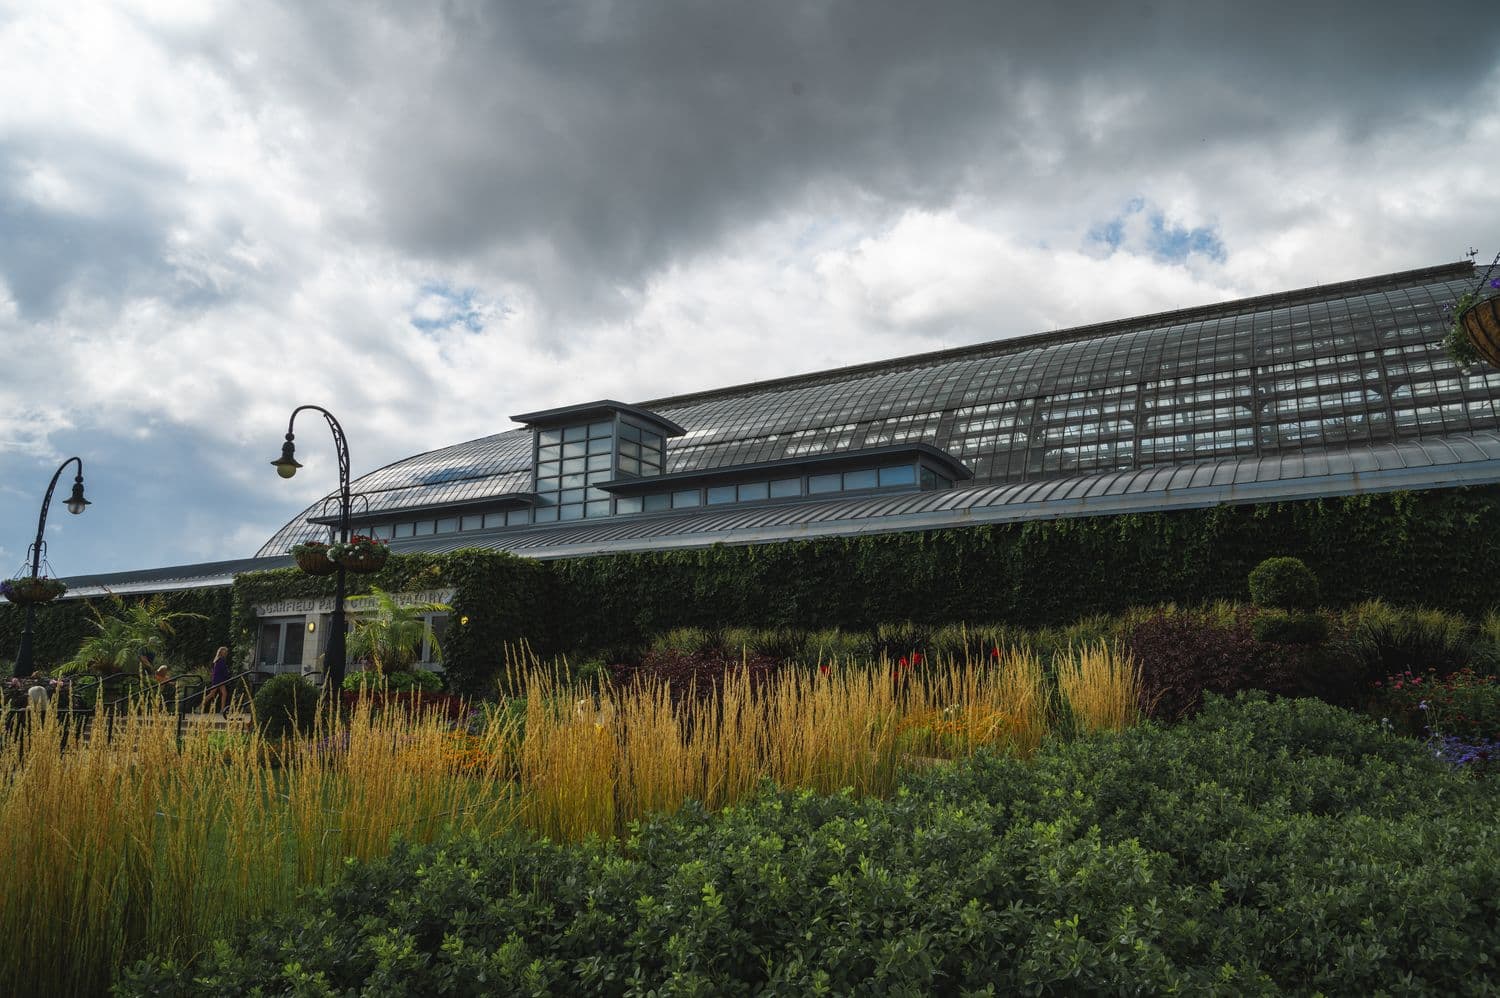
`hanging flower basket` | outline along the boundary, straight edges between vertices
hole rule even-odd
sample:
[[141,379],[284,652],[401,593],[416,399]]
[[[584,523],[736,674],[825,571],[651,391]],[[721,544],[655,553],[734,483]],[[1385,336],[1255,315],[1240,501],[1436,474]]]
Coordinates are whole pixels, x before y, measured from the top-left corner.
[[1489,275],[1500,265],[1500,253],[1496,259],[1474,290],[1466,293],[1445,310],[1451,318],[1449,330],[1443,341],[1443,346],[1449,358],[1461,372],[1467,373],[1481,361],[1500,369],[1500,297],[1480,298],[1487,285],[1489,289],[1500,290],[1500,278],[1489,279]]
[[329,558],[329,545],[319,542],[307,542],[293,546],[291,552],[298,566],[304,573],[314,576],[324,576],[336,573],[338,565]]
[[334,562],[344,567],[346,571],[362,574],[377,572],[386,565],[389,555],[389,550],[384,540],[363,535],[354,535],[348,542],[331,545],[328,550],[328,556]]
[[1474,350],[1482,359],[1493,367],[1500,368],[1500,298],[1493,297],[1475,303],[1458,315],[1458,321]]
[[61,596],[67,591],[67,585],[61,581],[43,576],[35,578],[28,576],[0,581],[0,594],[12,603],[25,606],[49,603]]

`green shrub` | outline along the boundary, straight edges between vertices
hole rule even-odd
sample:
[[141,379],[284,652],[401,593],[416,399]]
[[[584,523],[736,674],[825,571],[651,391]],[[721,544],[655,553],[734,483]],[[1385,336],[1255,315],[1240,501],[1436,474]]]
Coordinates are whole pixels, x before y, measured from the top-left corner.
[[908,620],[897,623],[883,623],[878,626],[875,633],[873,650],[876,656],[883,655],[891,661],[927,652],[933,632],[931,627]]
[[1292,557],[1272,557],[1261,562],[1249,573],[1249,587],[1252,603],[1259,607],[1283,610],[1311,610],[1317,608],[1320,592],[1317,578],[1302,560]]
[[607,662],[604,658],[594,657],[581,660],[572,666],[571,676],[575,683],[587,684],[596,682],[607,673]]
[[707,629],[695,627],[682,627],[670,630],[658,636],[651,642],[650,651],[658,653],[674,653],[688,655],[704,653],[717,653],[721,645],[719,638]]
[[360,670],[346,674],[342,686],[345,691],[357,692],[363,689],[376,690],[383,689],[392,692],[404,692],[414,690],[425,692],[440,692],[444,686],[441,674],[425,669],[391,671],[382,675],[374,671]]
[[751,650],[759,655],[783,662],[790,662],[798,659],[805,644],[806,636],[803,630],[785,627],[758,629],[755,633],[754,644]]
[[192,968],[143,962],[120,985],[124,995],[429,993],[999,994],[1488,994],[1500,987],[1500,871],[1493,785],[1450,772],[1415,742],[1386,734],[1370,720],[1317,703],[1249,698],[1233,703],[1211,699],[1195,720],[1168,730],[1147,726],[1110,738],[1046,745],[1031,764],[989,756],[912,775],[905,792],[889,800],[767,790],[746,805],[711,815],[697,806],[641,824],[622,845],[565,846],[517,835],[419,848],[402,845],[387,859],[348,866],[340,882],[211,950]]
[[269,739],[278,739],[294,733],[306,733],[312,729],[319,701],[319,690],[296,674],[280,674],[267,681],[255,694],[253,705],[256,722],[264,736]]
[[1255,640],[1272,644],[1287,645],[1316,645],[1327,639],[1329,632],[1328,622],[1317,614],[1298,613],[1276,610],[1265,610],[1256,615],[1253,621],[1252,630]]
[[809,632],[804,637],[800,657],[803,664],[810,665],[869,661],[872,657],[872,642],[869,634],[843,631],[837,627]]
[[1344,644],[1362,663],[1362,680],[1368,683],[1386,676],[1411,671],[1420,674],[1430,669],[1445,674],[1469,665],[1475,657],[1483,658],[1486,646],[1482,630],[1477,641],[1468,621],[1460,615],[1423,607],[1395,607],[1380,601],[1367,601],[1349,609],[1341,615]]

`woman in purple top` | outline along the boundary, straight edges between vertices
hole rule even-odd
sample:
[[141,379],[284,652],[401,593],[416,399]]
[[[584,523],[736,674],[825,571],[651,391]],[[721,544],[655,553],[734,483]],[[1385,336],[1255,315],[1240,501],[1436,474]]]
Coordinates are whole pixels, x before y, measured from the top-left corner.
[[212,702],[227,714],[228,688],[226,684],[230,677],[229,658],[229,650],[227,646],[222,646],[217,649],[211,667],[209,681],[210,691],[204,699],[205,711]]

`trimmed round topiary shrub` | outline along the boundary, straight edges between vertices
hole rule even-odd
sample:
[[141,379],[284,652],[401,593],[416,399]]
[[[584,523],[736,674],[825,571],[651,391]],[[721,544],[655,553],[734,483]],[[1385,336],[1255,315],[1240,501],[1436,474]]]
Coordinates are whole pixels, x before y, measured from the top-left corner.
[[1330,629],[1325,619],[1316,615],[1292,613],[1279,610],[1268,610],[1257,615],[1252,624],[1252,633],[1256,640],[1265,643],[1284,645],[1317,645],[1327,638]]
[[265,738],[275,739],[296,733],[306,733],[312,729],[319,701],[319,690],[295,674],[281,674],[267,681],[254,696],[254,713],[256,722]]
[[1318,606],[1320,591],[1318,579],[1302,560],[1294,557],[1272,557],[1264,560],[1250,572],[1248,581],[1252,603],[1259,607],[1282,610],[1313,610]]

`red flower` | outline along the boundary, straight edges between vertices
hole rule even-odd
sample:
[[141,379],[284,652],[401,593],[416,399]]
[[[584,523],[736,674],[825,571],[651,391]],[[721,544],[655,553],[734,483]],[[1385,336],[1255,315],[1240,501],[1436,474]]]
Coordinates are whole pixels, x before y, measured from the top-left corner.
[[921,662],[922,658],[921,654],[914,652],[911,657],[912,665],[917,664]]
[[992,648],[991,655],[992,658],[1000,658],[1000,649],[996,646]]
[[903,669],[908,667],[908,663],[907,659],[903,655],[898,661],[898,667]]
[[830,673],[830,667],[825,664],[819,666],[819,673],[826,675]]

